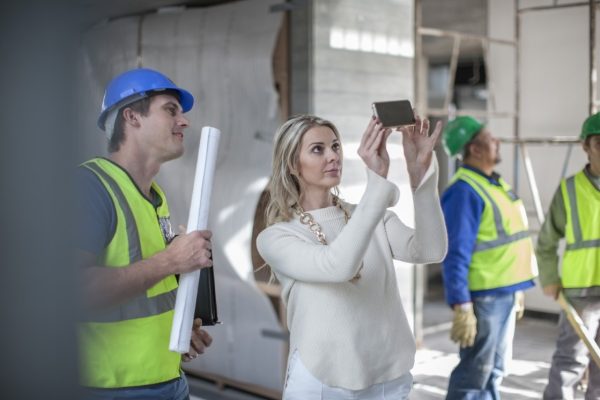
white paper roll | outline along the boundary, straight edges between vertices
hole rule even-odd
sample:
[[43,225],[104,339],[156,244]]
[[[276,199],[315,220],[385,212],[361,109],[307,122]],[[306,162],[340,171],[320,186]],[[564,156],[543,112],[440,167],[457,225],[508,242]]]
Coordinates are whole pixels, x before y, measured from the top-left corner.
[[[187,227],[187,232],[207,229],[211,195],[216,165],[220,133],[218,129],[211,127],[202,127],[196,170]],[[179,279],[179,285],[177,293],[169,349],[173,351],[183,354],[189,351],[198,286],[200,274],[200,269],[196,271],[182,274]]]

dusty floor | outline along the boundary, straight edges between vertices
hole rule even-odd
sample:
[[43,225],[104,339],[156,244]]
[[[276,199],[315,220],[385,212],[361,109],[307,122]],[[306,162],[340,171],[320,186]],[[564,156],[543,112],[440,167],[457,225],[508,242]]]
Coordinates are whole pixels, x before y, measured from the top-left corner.
[[[541,394],[546,383],[557,330],[555,321],[526,315],[517,325],[513,349],[513,360],[508,369],[509,374],[504,380],[501,391],[502,400],[511,400],[541,399]],[[439,300],[430,300],[425,304],[424,323],[425,329],[423,342],[417,353],[416,362],[413,372],[415,384],[410,399],[425,400],[444,399],[450,373],[458,360],[457,346],[449,340],[450,321],[452,317],[451,311]],[[208,383],[191,379],[192,400],[254,400],[259,398],[232,390],[220,391]],[[578,398],[584,398],[581,393]]]

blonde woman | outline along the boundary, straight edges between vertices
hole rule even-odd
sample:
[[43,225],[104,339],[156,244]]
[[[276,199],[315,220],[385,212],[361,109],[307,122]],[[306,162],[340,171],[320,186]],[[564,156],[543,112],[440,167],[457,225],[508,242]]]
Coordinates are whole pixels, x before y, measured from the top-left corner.
[[378,120],[372,119],[365,130],[358,151],[367,168],[367,186],[359,205],[350,205],[337,196],[342,170],[343,153],[340,135],[333,123],[313,116],[301,115],[288,120],[278,131],[274,140],[273,173],[269,188],[271,198],[267,207],[267,227],[257,238],[258,250],[282,284],[282,297],[287,306],[290,335],[290,353],[283,399],[288,400],[337,399],[406,399],[412,385],[410,370],[414,364],[415,343],[401,304],[392,259],[415,263],[441,262],[446,252],[446,232],[438,198],[436,164],[432,160],[432,150],[442,128],[438,123],[432,135],[428,137],[429,123],[418,118],[414,127],[403,129],[403,146],[415,203],[415,230],[403,224],[393,212],[385,210],[398,202],[399,189],[386,179],[390,164],[386,143],[391,131],[382,127]]

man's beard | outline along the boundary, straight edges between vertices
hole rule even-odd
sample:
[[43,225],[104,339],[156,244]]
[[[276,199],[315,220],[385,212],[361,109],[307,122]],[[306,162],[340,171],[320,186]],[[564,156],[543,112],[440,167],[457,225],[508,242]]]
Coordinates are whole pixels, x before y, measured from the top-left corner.
[[496,165],[500,163],[502,161],[499,150],[498,150],[495,157],[494,162]]

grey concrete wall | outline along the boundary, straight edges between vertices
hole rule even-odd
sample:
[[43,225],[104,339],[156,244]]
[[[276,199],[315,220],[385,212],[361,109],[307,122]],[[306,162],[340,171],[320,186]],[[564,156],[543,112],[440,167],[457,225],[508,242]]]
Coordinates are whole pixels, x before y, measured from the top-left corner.
[[0,110],[0,176],[3,212],[0,218],[0,262],[1,268],[0,291],[0,311],[2,326],[0,334],[1,398],[20,400],[39,398],[54,399],[69,399],[82,398],[77,388],[78,360],[75,321],[79,311],[79,282],[75,275],[74,257],[71,251],[74,197],[71,183],[75,135],[73,127],[74,106],[73,81],[75,50],[81,19],[80,9],[69,2],[19,1],[3,1],[0,16],[0,52],[2,56],[2,71],[0,82],[3,92]]
[[[382,0],[365,2],[360,0],[314,0],[313,5],[312,72],[311,112],[334,122],[342,134],[344,149],[344,169],[341,190],[342,197],[351,202],[358,202],[365,188],[366,176],[364,164],[356,153],[361,136],[372,114],[371,102],[398,99],[413,99],[413,61],[414,51],[413,28],[413,0]],[[413,204],[403,157],[400,134],[395,134],[390,138],[389,147],[392,164],[389,178],[399,186],[402,193],[400,202],[393,210],[408,224],[413,224]],[[398,280],[401,294],[408,317],[412,321],[414,275],[412,265],[397,263]]]

